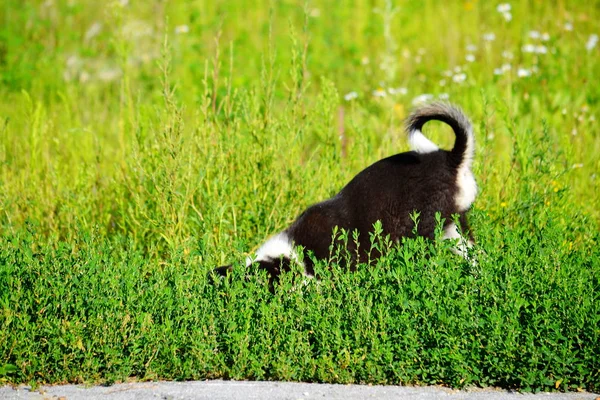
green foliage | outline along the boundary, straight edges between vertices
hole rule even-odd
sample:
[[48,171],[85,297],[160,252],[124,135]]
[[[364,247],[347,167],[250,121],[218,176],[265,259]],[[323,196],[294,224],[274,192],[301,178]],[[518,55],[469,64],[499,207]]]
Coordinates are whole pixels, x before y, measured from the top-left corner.
[[[526,391],[600,389],[600,252],[597,114],[600,107],[595,81],[600,74],[598,48],[589,44],[597,30],[598,10],[584,3],[570,2],[568,11],[547,1],[514,4],[509,22],[490,2],[421,3],[417,2],[289,3],[258,4],[250,11],[239,2],[105,2],[5,0],[0,8],[0,199],[0,383],[112,382],[125,380],[226,378],[334,382],[502,386]],[[453,243],[410,239],[397,244],[382,236],[379,223],[370,234],[372,248],[384,253],[381,259],[350,274],[338,265],[350,255],[341,247],[331,247],[331,259],[316,265],[317,279],[304,279],[299,270],[284,275],[272,294],[263,273],[246,274],[240,263],[264,238],[287,226],[302,209],[335,193],[362,168],[384,156],[406,150],[401,124],[415,98],[425,93],[448,98],[463,107],[476,126],[477,150],[474,169],[481,190],[470,217],[476,239],[471,262],[451,253]],[[207,276],[213,267],[238,260],[233,279],[213,282]],[[453,138],[447,128],[432,124],[426,135],[448,148]],[[356,232],[335,231],[339,243],[357,241]]]

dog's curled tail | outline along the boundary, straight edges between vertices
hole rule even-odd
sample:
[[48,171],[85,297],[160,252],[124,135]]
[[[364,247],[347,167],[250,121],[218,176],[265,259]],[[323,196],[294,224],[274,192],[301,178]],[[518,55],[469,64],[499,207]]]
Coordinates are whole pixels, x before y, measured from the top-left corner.
[[469,120],[459,108],[447,103],[435,102],[423,106],[415,110],[408,118],[406,122],[406,128],[408,132],[410,145],[413,150],[419,153],[427,153],[439,150],[438,146],[433,143],[422,134],[421,130],[424,124],[431,120],[437,120],[448,124],[453,130],[456,136],[454,147],[450,152],[450,161],[457,166],[461,166],[470,167],[474,154],[474,138],[472,126]]

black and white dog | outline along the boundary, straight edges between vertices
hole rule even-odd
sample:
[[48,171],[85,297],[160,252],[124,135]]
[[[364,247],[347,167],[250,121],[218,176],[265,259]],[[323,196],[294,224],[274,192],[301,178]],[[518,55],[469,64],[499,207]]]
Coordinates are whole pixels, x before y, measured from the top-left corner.
[[[316,259],[325,259],[329,256],[334,226],[349,232],[359,231],[359,243],[348,243],[348,253],[356,256],[349,267],[353,269],[356,263],[376,259],[379,255],[371,252],[370,234],[376,221],[381,221],[383,234],[398,242],[403,237],[413,235],[414,225],[410,215],[416,211],[420,216],[416,234],[433,239],[436,226],[435,215],[438,211],[445,220],[444,239],[460,239],[456,252],[466,257],[466,245],[452,219],[452,214],[458,214],[461,230],[468,231],[466,214],[477,196],[477,186],[471,169],[474,153],[474,137],[471,123],[459,108],[445,103],[432,103],[415,110],[409,117],[406,123],[411,151],[394,155],[376,162],[359,173],[334,197],[311,206],[305,211],[285,230],[269,238],[257,251],[253,258],[248,257],[245,264],[249,267],[253,263],[268,272],[273,280],[282,272],[289,270],[291,263],[301,263],[307,275],[314,275],[313,265],[308,254],[312,252]],[[430,120],[438,120],[450,125],[456,136],[454,147],[449,151],[440,149],[422,134],[422,126]],[[232,269],[230,265],[217,268],[214,272],[224,276]],[[298,254],[299,249],[304,252],[303,257]],[[470,231],[468,244],[472,243]]]

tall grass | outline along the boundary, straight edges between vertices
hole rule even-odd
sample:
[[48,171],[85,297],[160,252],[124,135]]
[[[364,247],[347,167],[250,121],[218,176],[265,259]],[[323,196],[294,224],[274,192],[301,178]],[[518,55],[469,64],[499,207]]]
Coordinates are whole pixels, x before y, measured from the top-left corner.
[[[440,383],[458,387],[470,384],[537,390],[597,389],[600,378],[600,294],[598,121],[600,61],[593,34],[599,34],[598,9],[585,2],[511,4],[510,19],[489,2],[265,2],[248,9],[243,2],[109,2],[5,0],[0,8],[0,280],[0,381],[17,383],[98,382],[130,379],[195,379],[212,377],[374,383]],[[424,94],[448,99],[464,108],[478,129],[475,171],[481,192],[471,212],[480,260],[475,268],[447,251],[447,245],[413,240],[396,247],[375,236],[375,242],[390,249],[375,269],[347,275],[334,264],[321,265],[323,280],[303,286],[290,273],[272,295],[260,275],[212,285],[205,276],[216,265],[243,259],[268,235],[286,227],[304,207],[335,194],[355,173],[380,158],[407,149],[401,121]],[[452,133],[442,126],[432,126],[426,134],[442,146],[452,146]]]

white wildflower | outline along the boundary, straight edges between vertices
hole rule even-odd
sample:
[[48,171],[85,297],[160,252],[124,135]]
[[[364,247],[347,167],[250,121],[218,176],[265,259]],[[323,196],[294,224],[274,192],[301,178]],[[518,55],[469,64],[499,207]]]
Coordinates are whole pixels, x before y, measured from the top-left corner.
[[531,53],[535,52],[536,46],[532,44],[526,44],[522,47],[522,51],[526,53]]
[[527,77],[531,76],[531,70],[524,68],[520,67],[517,71],[517,76],[520,77]]
[[472,54],[467,54],[465,58],[467,60],[465,61],[471,62],[471,63],[475,61],[475,56]]
[[95,37],[100,33],[102,28],[102,24],[98,22],[93,23],[88,29],[85,34],[84,39],[87,42],[94,38]]
[[90,79],[91,78],[90,74],[86,71],[82,71],[79,76],[79,81],[82,83],[87,83]]
[[587,41],[585,46],[588,52],[594,49],[596,46],[598,42],[599,38],[597,34],[593,34],[589,36],[588,41]]
[[501,68],[503,72],[506,72],[510,71],[512,67],[511,64],[507,63],[506,63],[504,64],[503,64]]
[[548,41],[550,40],[550,36],[549,33],[545,32],[541,35],[541,40],[544,41]]
[[539,46],[535,46],[535,53],[540,54],[547,54],[548,51],[546,46],[542,45],[537,45]]
[[541,35],[539,31],[533,30],[529,32],[529,36],[530,38],[535,40],[540,39]]
[[118,68],[112,68],[109,67],[101,69],[99,72],[98,70],[97,76],[98,80],[105,82],[111,82],[116,80],[120,78],[122,74],[121,70]]
[[500,3],[502,4],[498,4],[497,9],[498,12],[503,13],[510,12],[511,10],[511,5],[508,3]]
[[507,50],[506,50],[502,52],[502,57],[508,59],[513,59],[513,53]]
[[495,33],[491,32],[487,33],[486,33],[482,36],[484,41],[493,41],[497,38],[496,37]]
[[447,93],[440,93],[438,96],[438,97],[440,100],[444,100],[445,101],[449,99],[449,94]]
[[378,97],[382,98],[387,96],[386,91],[382,88],[378,88],[372,92],[372,94],[374,97]]
[[452,78],[453,82],[457,83],[461,83],[465,81],[467,77],[465,73],[457,73],[459,74],[455,74]]
[[415,106],[420,105],[429,101],[433,99],[433,95],[431,94],[423,94],[419,96],[418,96],[412,100],[412,105]]
[[462,70],[460,66],[456,66],[454,69],[454,73],[460,73]]
[[175,28],[175,33],[177,34],[181,34],[188,33],[189,31],[189,26],[187,25],[180,25],[176,27]]
[[392,95],[400,94],[401,95],[406,95],[408,91],[407,90],[405,87],[399,87],[397,88],[388,88],[388,93],[390,93]]
[[564,25],[564,30],[569,31],[573,31],[573,24],[570,22],[566,22]]
[[83,64],[83,60],[76,55],[72,55],[68,57],[66,61],[66,64],[68,68],[75,69],[81,67]]
[[354,91],[352,91],[348,93],[344,96],[344,98],[346,101],[350,101],[356,99],[358,97],[358,93]]
[[466,46],[466,50],[471,53],[476,52],[477,50],[477,46],[476,46],[472,44],[469,44]]
[[582,163],[575,163],[577,164],[573,164],[572,167],[573,169],[582,168],[584,167],[584,164]]
[[122,7],[126,7],[129,3],[129,0],[119,0],[119,2]]
[[506,21],[509,22],[512,20],[512,14],[510,12],[509,12],[502,13],[503,16]]
[[504,71],[503,72],[502,68],[495,68],[494,71],[494,75],[503,75]]

